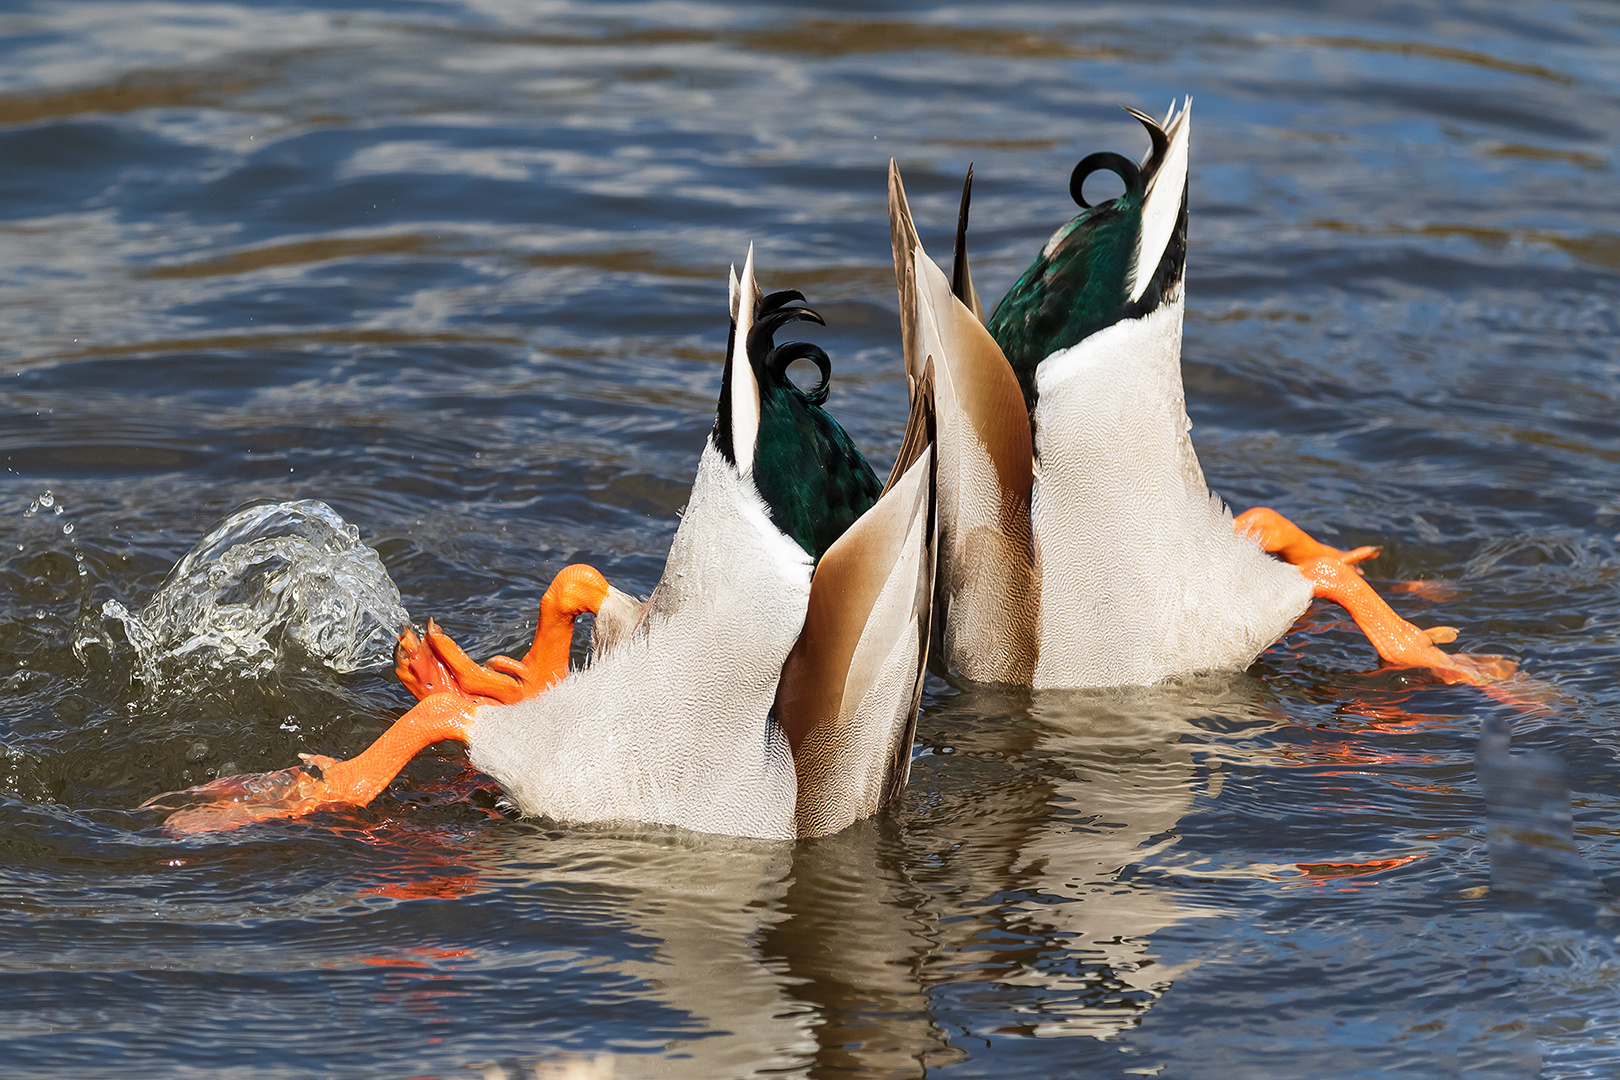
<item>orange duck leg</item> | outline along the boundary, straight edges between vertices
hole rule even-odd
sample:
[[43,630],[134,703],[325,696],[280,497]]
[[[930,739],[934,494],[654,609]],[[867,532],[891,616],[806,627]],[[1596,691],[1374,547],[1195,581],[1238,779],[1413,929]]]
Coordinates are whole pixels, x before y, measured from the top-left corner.
[[320,755],[303,755],[304,765],[268,773],[233,776],[151,799],[143,807],[175,808],[164,829],[175,834],[228,830],[259,821],[302,816],[322,808],[366,805],[382,791],[417,752],[441,740],[466,741],[473,714],[482,705],[515,702],[540,693],[566,674],[574,621],[579,614],[596,611],[608,594],[608,583],[596,569],[576,563],[558,573],[542,599],[534,642],[522,661],[496,656],[488,667],[477,665],[430,621],[426,643],[407,630],[396,649],[396,674],[420,700],[362,753],[344,762]]
[[1234,518],[1235,530],[1260,542],[1263,549],[1296,566],[1320,558],[1333,558],[1347,565],[1353,565],[1377,556],[1381,550],[1378,546],[1365,546],[1346,551],[1320,543],[1284,516],[1267,507],[1255,507]]
[[1510,677],[1516,669],[1516,663],[1504,657],[1489,655],[1448,654],[1436,646],[1456,639],[1457,631],[1450,627],[1420,628],[1400,617],[1347,562],[1328,555],[1299,565],[1300,572],[1312,583],[1314,596],[1335,602],[1346,609],[1385,662],[1393,667],[1419,667],[1432,669],[1446,684],[1465,683],[1482,686]]
[[1419,667],[1432,669],[1444,682],[1485,685],[1507,678],[1517,668],[1515,663],[1499,656],[1449,654],[1435,646],[1456,640],[1458,630],[1444,626],[1423,630],[1400,617],[1364,580],[1357,564],[1377,556],[1381,549],[1372,545],[1345,551],[1320,543],[1280,513],[1265,507],[1256,507],[1234,518],[1235,531],[1258,540],[1263,549],[1298,567],[1313,586],[1314,596],[1333,601],[1346,609],[1385,662],[1393,667]]

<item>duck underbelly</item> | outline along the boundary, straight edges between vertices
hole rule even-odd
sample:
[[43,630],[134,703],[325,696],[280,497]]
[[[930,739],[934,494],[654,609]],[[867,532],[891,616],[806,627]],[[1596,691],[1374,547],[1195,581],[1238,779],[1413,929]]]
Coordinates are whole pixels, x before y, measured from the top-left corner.
[[495,778],[522,813],[574,823],[634,822],[666,825],[718,834],[788,840],[795,838],[796,775],[788,741],[767,714],[774,694],[775,678],[746,684],[733,673],[716,672],[717,682],[672,678],[670,651],[657,652],[657,637],[637,639],[588,669],[574,673],[548,693],[511,706],[484,706],[473,718],[468,756],[475,767]]
[[1028,504],[1010,501],[998,481],[991,456],[960,410],[947,399],[940,409],[938,490],[939,551],[937,593],[942,631],[943,658],[950,669],[974,681],[1026,684],[1033,669],[1036,597],[1030,578]]
[[711,444],[706,450],[661,580],[637,630],[585,670],[575,671],[545,694],[514,705],[483,707],[470,725],[469,756],[474,766],[494,777],[523,812],[570,822],[646,822],[721,834],[776,839],[795,838],[796,776],[789,744],[770,713],[784,661],[802,629],[809,598],[811,559],[775,527],[751,483],[737,476]]
[[1208,490],[1190,438],[1180,372],[1182,303],[1179,299],[1140,319],[1117,324],[1044,361],[1038,373],[1035,495],[1032,514],[1040,587],[1040,645],[1033,685],[1039,687],[1145,685],[1192,672],[1244,668],[1289,628],[1311,601],[1311,586],[1297,570],[1266,555],[1252,540],[1234,534],[1230,513]]

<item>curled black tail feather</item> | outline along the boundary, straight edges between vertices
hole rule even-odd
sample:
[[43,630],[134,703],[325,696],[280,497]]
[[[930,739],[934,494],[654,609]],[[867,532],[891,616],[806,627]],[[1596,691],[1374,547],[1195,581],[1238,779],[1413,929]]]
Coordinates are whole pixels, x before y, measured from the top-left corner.
[[[771,350],[766,361],[769,378],[774,385],[787,384],[800,392],[809,403],[818,406],[824,405],[829,395],[831,367],[830,357],[820,347],[808,342],[790,342]],[[794,362],[801,359],[809,360],[815,364],[820,374],[820,382],[814,387],[806,391],[791,383],[786,374],[788,367]]]
[[[830,392],[831,362],[826,352],[814,343],[795,341],[776,346],[773,335],[789,323],[801,321],[825,325],[822,315],[805,305],[804,295],[796,290],[782,290],[762,297],[755,306],[754,319],[743,345],[759,391],[760,420],[751,463],[752,481],[776,526],[816,560],[876,500],[882,485],[843,428],[822,408]],[[729,464],[739,466],[732,439],[730,395],[737,329],[733,321],[712,440]],[[808,391],[795,385],[786,372],[797,360],[808,360],[816,365],[821,380]]]
[[[747,354],[760,386],[761,422],[754,460],[753,481],[777,526],[816,560],[876,499],[882,485],[842,427],[822,408],[830,392],[831,360],[821,347],[802,340],[775,345],[774,334],[789,323],[800,321],[826,325],[821,315],[806,305],[798,290],[786,290],[766,296],[758,306],[755,322],[748,335]],[[787,369],[798,359],[814,362],[820,375],[820,383],[805,391],[787,377]]]
[[1145,170],[1151,177],[1167,154],[1169,146],[1169,136],[1160,123],[1147,114],[1130,106],[1125,106],[1125,111],[1142,124],[1150,137],[1151,147]]
[[749,358],[757,373],[764,373],[775,350],[774,335],[782,326],[795,321],[808,321],[825,326],[825,321],[819,313],[808,307],[789,307],[785,305],[794,301],[803,301],[803,296],[796,291],[788,290],[766,296],[757,310],[755,320],[748,334],[746,345]]
[[[823,316],[806,306],[789,306],[805,303],[805,296],[796,289],[777,291],[764,296],[755,305],[754,318],[745,343],[746,355],[764,394],[767,383],[786,386],[802,394],[785,376],[786,368],[796,359],[811,359],[821,372],[821,383],[804,396],[813,404],[819,405],[826,400],[830,378],[830,361],[822,350],[806,343],[792,343],[780,350],[774,346],[774,335],[782,326],[794,321],[809,321],[825,326]],[[723,458],[734,466],[738,465],[731,427],[733,404],[730,397],[732,368],[736,342],[737,324],[733,318],[728,335],[726,356],[712,437]]]
[[766,295],[762,298],[756,309],[755,315],[756,319],[764,315],[777,310],[792,302],[805,302],[806,298],[800,291],[792,289],[776,291]]

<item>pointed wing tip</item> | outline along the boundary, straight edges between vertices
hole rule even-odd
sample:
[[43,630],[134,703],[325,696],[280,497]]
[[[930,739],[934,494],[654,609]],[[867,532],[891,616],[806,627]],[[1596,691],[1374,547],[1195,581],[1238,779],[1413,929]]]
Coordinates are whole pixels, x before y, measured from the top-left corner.
[[1170,131],[1189,121],[1192,101],[1191,95],[1187,95],[1182,99],[1181,107],[1177,110],[1175,102],[1172,102],[1170,111],[1166,118],[1165,129]]
[[935,443],[936,433],[934,390],[934,359],[929,355],[924,364],[921,374],[917,376],[907,375],[910,392],[910,408],[905,429],[895,462],[880,494],[880,498],[891,490],[909,470]]
[[751,305],[757,305],[762,297],[762,292],[757,282],[754,243],[750,240],[739,283],[740,291],[746,293]]
[[1162,122],[1141,110],[1129,105],[1122,105],[1121,108],[1134,118],[1151,129],[1156,129],[1169,134],[1179,125],[1190,118],[1190,112],[1193,99],[1190,94],[1183,97],[1179,105],[1173,98]]

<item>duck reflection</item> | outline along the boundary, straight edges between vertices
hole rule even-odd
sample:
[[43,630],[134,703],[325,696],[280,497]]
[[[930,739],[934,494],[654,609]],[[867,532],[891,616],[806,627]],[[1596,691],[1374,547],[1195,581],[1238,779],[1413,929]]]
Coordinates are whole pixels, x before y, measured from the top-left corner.
[[[1223,764],[1242,753],[1209,732],[1276,727],[1262,683],[1239,676],[1128,690],[1045,692],[968,689],[944,694],[926,709],[912,785],[902,812],[793,845],[669,832],[547,831],[522,823],[487,831],[462,858],[480,888],[517,901],[548,925],[579,919],[627,944],[572,961],[634,985],[648,1008],[676,1019],[647,1024],[645,1042],[611,1061],[614,1077],[823,1076],[915,1077],[967,1058],[974,1044],[1000,1036],[1113,1038],[1139,1021],[1185,970],[1154,957],[1153,934],[1202,912],[1161,876],[1137,873],[1177,843],[1177,824],[1191,808],[1218,795]],[[480,935],[470,927],[455,943],[477,951]]]
[[1201,913],[1169,885],[1135,877],[1138,867],[1176,845],[1176,825],[1195,803],[1218,795],[1223,757],[1237,753],[1225,742],[1217,753],[1209,744],[1209,722],[1222,729],[1275,727],[1279,719],[1260,705],[1267,696],[1261,683],[1243,676],[1222,676],[1143,688],[1003,694],[982,688],[959,694],[926,730],[973,763],[949,789],[941,785],[940,806],[921,806],[909,832],[921,866],[937,855],[938,868],[925,875],[940,906],[936,975],[995,983],[1010,991],[1005,1033],[1108,1038],[1137,1023],[1184,969],[1159,963],[1149,947],[1153,933]]
[[792,879],[779,907],[785,918],[773,924],[760,943],[764,960],[792,976],[794,997],[809,1007],[815,1044],[807,1075],[857,1075],[874,1078],[913,1077],[966,1058],[933,1015],[929,991],[933,979],[927,969],[940,952],[939,905],[910,876],[902,827],[892,818],[881,822],[863,821],[834,835],[800,843],[794,853]]
[[[663,830],[628,834],[594,831],[548,832],[518,825],[492,833],[474,856],[483,879],[506,894],[542,897],[535,918],[580,917],[597,927],[608,926],[627,941],[648,946],[590,959],[601,975],[632,979],[640,994],[680,1018],[673,1023],[647,1023],[637,1052],[614,1054],[611,1073],[616,1080],[658,1077],[696,1078],[797,1075],[816,1050],[811,1011],[793,992],[796,979],[761,957],[760,939],[788,916],[781,903],[792,882],[793,848],[786,844]],[[570,911],[557,911],[553,905],[561,895]]]
[[1255,703],[1266,698],[1261,683],[1239,676],[1157,687],[1109,691],[962,690],[928,710],[906,814],[798,846],[778,921],[762,936],[762,956],[794,978],[793,995],[812,1008],[816,1051],[808,1076],[914,1077],[968,1056],[956,1032],[957,1001],[968,995],[981,1016],[1003,1002],[995,1029],[967,1031],[974,1041],[998,1035],[1113,1037],[1132,1025],[1167,991],[1183,968],[1163,965],[1151,954],[1152,934],[1200,913],[1165,885],[1132,878],[1136,867],[1176,843],[1175,825],[1194,803],[1219,793],[1221,758],[1206,745],[1210,717],[1224,727],[1274,727],[1279,719]]

